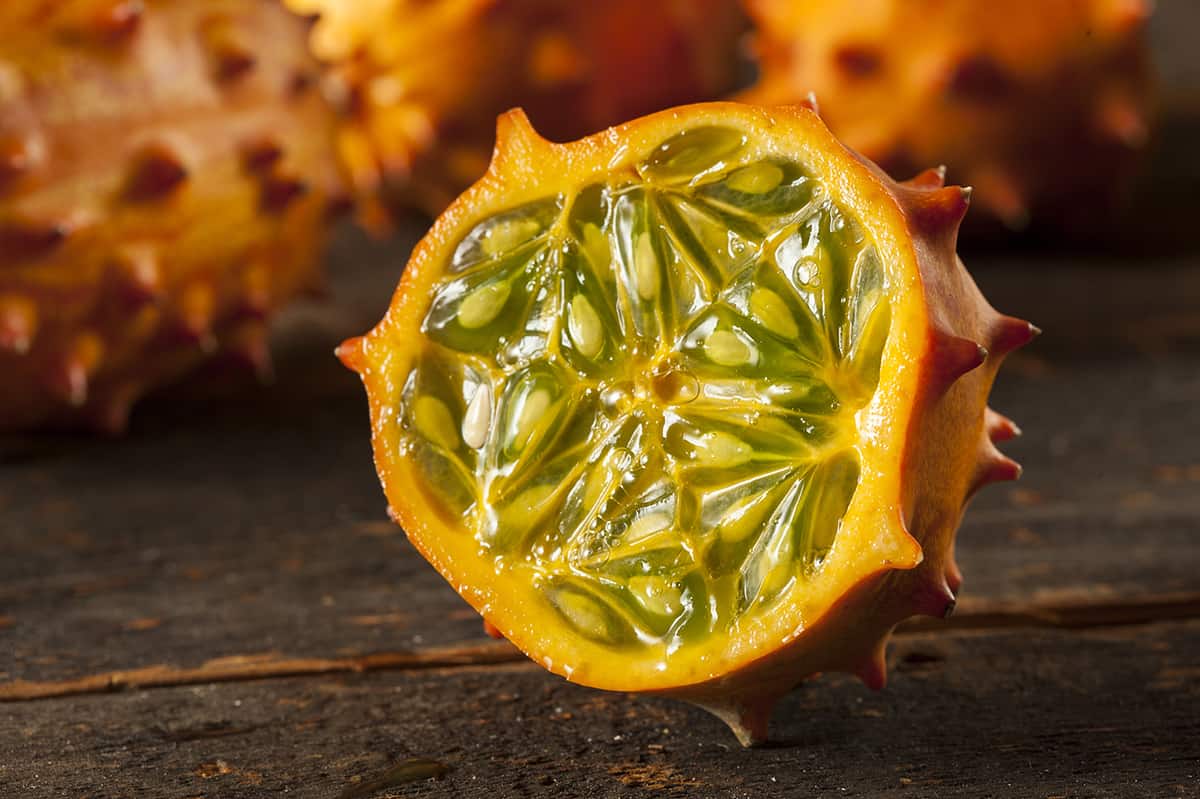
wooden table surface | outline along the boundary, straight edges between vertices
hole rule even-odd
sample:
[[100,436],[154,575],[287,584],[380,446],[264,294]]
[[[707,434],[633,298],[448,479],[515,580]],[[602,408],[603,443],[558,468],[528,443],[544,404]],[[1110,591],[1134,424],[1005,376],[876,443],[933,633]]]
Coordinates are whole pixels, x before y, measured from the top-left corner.
[[[890,685],[874,694],[848,676],[831,675],[804,685],[776,713],[773,747],[743,751],[720,721],[680,703],[583,689],[542,671],[506,644],[483,637],[478,618],[416,553],[388,519],[370,460],[364,397],[356,379],[330,357],[334,342],[374,321],[404,260],[404,241],[386,248],[347,235],[332,259],[343,276],[333,305],[293,312],[279,334],[279,379],[219,403],[182,394],[148,402],[125,440],[9,439],[0,444],[0,796],[8,797],[509,796],[611,797],[960,796],[979,797],[1200,797],[1200,258],[1165,257],[1136,265],[1021,255],[972,259],[979,281],[999,308],[1037,320],[1047,335],[1011,359],[996,388],[994,406],[1018,419],[1027,434],[1006,448],[1027,467],[1023,482],[989,490],[971,508],[959,540],[966,586],[954,618],[905,626],[889,649]],[[409,783],[392,766],[409,758],[431,758]]]

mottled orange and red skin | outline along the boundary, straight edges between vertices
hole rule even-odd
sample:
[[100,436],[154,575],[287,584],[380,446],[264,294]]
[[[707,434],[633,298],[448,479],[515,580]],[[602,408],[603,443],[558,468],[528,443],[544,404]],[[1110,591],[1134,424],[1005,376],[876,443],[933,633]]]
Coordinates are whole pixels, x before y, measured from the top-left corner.
[[308,25],[273,0],[141,3],[117,0],[13,1],[0,8],[0,430],[79,426],[119,433],[135,398],[217,356],[267,370],[266,321],[272,310],[315,283],[328,206],[340,180],[333,156],[333,115],[314,88],[320,68],[307,52]]
[[847,143],[894,174],[906,174],[929,163],[946,163],[952,180],[973,186],[981,214],[972,214],[972,232],[984,233],[998,221],[1011,229],[1032,225],[1057,232],[1091,233],[1110,223],[1146,142],[1153,108],[1152,71],[1143,28],[1152,8],[1149,0],[1016,0],[1012,2],[978,2],[974,0],[877,0],[850,4],[835,0],[742,0],[755,23],[754,49],[760,63],[760,80],[741,97],[749,103],[791,103],[815,91],[831,129]]

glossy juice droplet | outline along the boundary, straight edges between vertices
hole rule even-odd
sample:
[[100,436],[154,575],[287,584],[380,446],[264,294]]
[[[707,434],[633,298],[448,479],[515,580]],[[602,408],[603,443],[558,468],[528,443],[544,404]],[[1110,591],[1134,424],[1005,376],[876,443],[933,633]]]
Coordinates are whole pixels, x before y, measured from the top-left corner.
[[700,384],[696,377],[688,370],[678,367],[672,367],[653,373],[651,380],[654,397],[665,404],[674,405],[685,404],[695,399],[700,393]]

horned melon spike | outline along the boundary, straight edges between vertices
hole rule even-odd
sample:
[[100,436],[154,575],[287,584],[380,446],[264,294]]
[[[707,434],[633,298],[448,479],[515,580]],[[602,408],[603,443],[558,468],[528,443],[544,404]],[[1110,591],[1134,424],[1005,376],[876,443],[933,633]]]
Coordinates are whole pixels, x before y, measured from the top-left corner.
[[363,378],[370,400],[375,455],[392,515],[431,562],[485,617],[485,624],[567,679],[600,688],[657,693],[693,701],[725,720],[746,745],[765,739],[772,705],[809,674],[842,669],[882,687],[888,633],[909,614],[948,615],[960,582],[952,555],[954,531],[970,493],[984,482],[1016,475],[993,445],[1012,425],[984,408],[988,391],[1016,327],[988,307],[953,251],[954,235],[969,195],[932,170],[901,186],[842,147],[808,106],[768,108],[718,103],[687,106],[640,119],[572,144],[552,144],[539,137],[519,111],[500,118],[495,156],[485,177],[452,205],[415,250],[389,313],[371,333],[343,344],[337,354]]

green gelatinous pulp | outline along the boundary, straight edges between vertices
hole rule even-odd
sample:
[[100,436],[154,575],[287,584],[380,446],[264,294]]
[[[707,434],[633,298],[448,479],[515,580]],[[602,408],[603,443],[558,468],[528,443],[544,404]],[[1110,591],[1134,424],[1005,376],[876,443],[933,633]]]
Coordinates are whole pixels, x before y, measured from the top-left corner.
[[875,392],[890,319],[884,264],[860,225],[832,203],[820,183],[795,161],[754,158],[743,133],[713,125],[683,132],[663,143],[630,175],[516,208],[478,224],[459,244],[435,291],[423,325],[422,353],[406,382],[399,416],[405,453],[420,464],[427,496],[438,512],[468,530],[498,569],[524,571],[567,625],[589,639],[620,647],[665,646],[668,652],[770,609],[787,590],[799,590],[823,565],[860,479],[855,416]]

